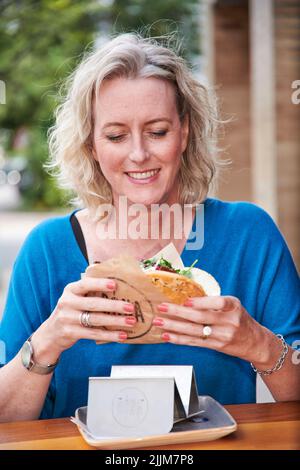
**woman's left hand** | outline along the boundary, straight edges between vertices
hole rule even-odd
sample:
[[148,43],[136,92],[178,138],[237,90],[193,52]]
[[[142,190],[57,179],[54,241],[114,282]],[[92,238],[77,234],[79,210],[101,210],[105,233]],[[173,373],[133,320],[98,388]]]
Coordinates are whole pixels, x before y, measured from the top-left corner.
[[204,347],[212,349],[253,362],[260,358],[261,353],[258,347],[264,328],[251,317],[242,305],[238,298],[230,296],[207,296],[189,299],[184,305],[178,305],[171,303],[166,303],[160,304],[157,308],[158,312],[163,313],[173,318],[167,318],[164,316],[154,318],[153,325],[163,329],[162,337],[165,341],[170,342],[175,344]]

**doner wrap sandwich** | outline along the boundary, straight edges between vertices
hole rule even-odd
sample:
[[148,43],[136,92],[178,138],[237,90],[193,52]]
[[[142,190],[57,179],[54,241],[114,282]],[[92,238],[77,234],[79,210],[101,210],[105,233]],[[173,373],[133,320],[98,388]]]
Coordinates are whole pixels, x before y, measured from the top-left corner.
[[[196,259],[190,267],[184,267],[182,260],[174,245],[171,243],[153,257],[139,262],[131,256],[124,254],[97,264],[90,265],[83,276],[87,276],[112,279],[116,281],[116,290],[112,292],[98,293],[92,293],[88,295],[99,295],[107,298],[121,300],[132,303],[135,309],[133,314],[137,320],[135,325],[131,327],[124,327],[128,335],[127,343],[162,343],[161,330],[153,325],[153,319],[158,313],[156,306],[163,302],[169,302],[179,304],[183,304],[188,298],[205,296],[220,295],[221,291],[218,283],[210,273],[195,267]],[[120,313],[104,312],[110,315],[120,315]],[[159,316],[171,317],[171,315],[159,313]],[[102,328],[108,330],[116,328],[108,326]]]

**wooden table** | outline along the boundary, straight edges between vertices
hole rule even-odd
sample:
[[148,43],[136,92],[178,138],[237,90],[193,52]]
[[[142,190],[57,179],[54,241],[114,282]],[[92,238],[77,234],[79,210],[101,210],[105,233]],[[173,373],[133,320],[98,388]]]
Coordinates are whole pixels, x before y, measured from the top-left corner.
[[[238,425],[237,431],[227,436],[217,440],[207,442],[161,446],[151,450],[165,449],[172,450],[179,449],[184,450],[213,449],[300,449],[300,402],[287,402],[283,403],[254,404],[244,405],[231,405],[225,407],[235,419]],[[94,449],[87,445],[79,433],[76,426],[67,419],[48,420],[6,423],[0,424],[0,450],[17,449],[74,449],[89,450]]]

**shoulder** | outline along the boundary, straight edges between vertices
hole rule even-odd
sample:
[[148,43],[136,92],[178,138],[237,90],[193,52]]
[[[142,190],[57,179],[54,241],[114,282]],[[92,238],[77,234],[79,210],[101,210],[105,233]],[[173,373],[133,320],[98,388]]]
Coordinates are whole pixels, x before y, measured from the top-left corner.
[[64,244],[66,242],[70,239],[72,232],[70,221],[71,216],[74,212],[60,216],[51,217],[43,221],[37,225],[30,231],[25,240],[21,249],[20,254],[21,256],[30,253],[33,255],[43,252],[45,254],[50,251],[55,247],[55,250],[60,250]]
[[30,233],[31,236],[45,236],[48,234],[54,234],[58,231],[66,227],[70,224],[70,219],[72,215],[75,211],[73,211],[73,212],[61,215],[61,216],[50,217],[41,222],[34,227]]
[[280,257],[284,251],[288,249],[286,241],[280,230],[270,215],[265,210],[253,203],[243,201],[233,202],[222,201],[218,199],[209,199],[205,202],[204,211],[204,221],[206,228],[206,235],[210,238],[223,244],[225,243],[227,247],[231,247],[234,252],[240,251],[240,256],[244,256],[247,253],[256,253],[256,255]]
[[215,198],[207,198],[204,204],[207,209],[212,210],[219,212],[220,215],[244,217],[266,218],[270,218],[267,212],[256,204],[246,201],[225,201]]
[[257,205],[253,203],[245,201],[224,201],[214,198],[207,198],[205,202],[205,210],[210,218],[211,217],[214,221],[218,221],[223,226],[229,225],[234,230],[239,230],[240,232],[249,231],[252,233],[253,237],[262,235],[262,234],[276,237],[280,236],[279,230],[271,216],[263,209]]

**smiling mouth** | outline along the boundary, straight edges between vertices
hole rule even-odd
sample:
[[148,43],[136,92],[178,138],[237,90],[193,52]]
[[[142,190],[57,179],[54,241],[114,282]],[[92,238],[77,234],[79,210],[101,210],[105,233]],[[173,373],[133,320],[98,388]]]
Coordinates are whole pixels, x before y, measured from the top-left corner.
[[146,179],[154,176],[160,171],[160,167],[159,169],[150,170],[142,172],[126,172],[126,174],[130,177],[134,179]]

